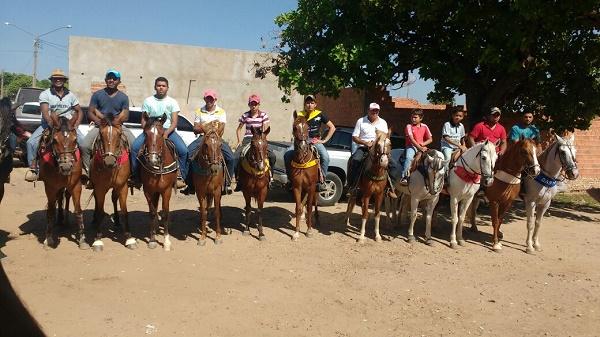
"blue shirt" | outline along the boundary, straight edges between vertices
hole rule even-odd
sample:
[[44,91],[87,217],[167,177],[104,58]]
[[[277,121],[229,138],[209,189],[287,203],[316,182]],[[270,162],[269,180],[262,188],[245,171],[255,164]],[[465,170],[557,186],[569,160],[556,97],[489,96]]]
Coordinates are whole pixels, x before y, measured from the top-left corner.
[[521,137],[525,139],[530,139],[540,141],[540,133],[538,129],[535,125],[531,125],[524,127],[520,124],[515,124],[511,129],[508,137],[511,141],[515,142],[520,141]]
[[103,114],[108,116],[109,115],[117,116],[121,113],[123,109],[129,109],[129,101],[128,96],[121,92],[122,91],[117,91],[115,95],[111,97],[106,91],[107,90],[102,89],[95,92],[92,96],[90,101],[89,108],[94,107],[100,111]]

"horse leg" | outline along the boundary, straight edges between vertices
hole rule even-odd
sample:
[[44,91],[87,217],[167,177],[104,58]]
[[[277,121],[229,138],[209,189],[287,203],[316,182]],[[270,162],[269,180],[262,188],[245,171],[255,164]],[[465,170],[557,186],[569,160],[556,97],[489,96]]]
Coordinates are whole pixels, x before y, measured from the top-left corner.
[[[127,191],[128,193],[127,185],[124,185],[118,195],[120,211],[116,216],[118,218],[122,218],[123,222],[123,231],[125,238],[125,246],[130,249],[137,249],[137,243],[136,239],[132,237],[130,229],[129,222],[127,204]],[[116,208],[116,205],[113,206]]]
[[431,239],[432,216],[434,215],[434,212],[438,202],[439,196],[439,194],[437,195],[431,199],[427,200],[426,206],[425,219],[426,226],[425,235],[426,239],[425,243],[430,246],[434,243]]
[[67,226],[69,226],[69,210],[71,197],[71,193],[69,191],[65,191],[65,198],[64,217],[63,224]]
[[400,206],[399,222],[398,223],[399,227],[402,223],[407,223],[409,222],[410,208],[410,195],[408,194],[403,194],[401,199]]
[[57,206],[56,225],[61,226],[65,225],[64,224],[64,213],[63,209],[65,193],[65,189],[60,189],[57,194],[57,202],[56,200]]
[[93,222],[96,232],[95,239],[92,245],[93,251],[98,252],[103,251],[102,232],[102,225],[104,218],[105,213],[104,210],[104,205],[106,190],[100,191],[94,190],[95,205],[94,218]]
[[299,237],[300,219],[303,209],[301,194],[301,192],[300,188],[295,188],[293,191],[296,206],[295,211],[295,218],[296,216],[295,223],[296,221],[295,231],[293,235],[292,236],[292,241],[297,241]]
[[117,205],[117,202],[119,198],[119,191],[114,188],[113,187],[111,194],[111,199],[113,207],[113,212],[112,219],[114,224],[116,228],[120,228],[121,226],[120,220],[120,216]]
[[266,238],[263,232],[263,220],[262,211],[264,206],[264,202],[266,199],[268,188],[264,187],[262,191],[259,194],[257,199],[258,209],[258,220],[259,240],[265,242]]
[[[315,200],[316,193],[313,189],[307,193],[306,212],[306,222],[307,226],[306,237],[311,238],[313,237],[313,226],[312,222],[313,220],[312,216],[313,210],[313,206],[316,201]],[[316,185],[316,183],[312,185],[312,186]],[[313,188],[315,187],[310,187]]]
[[542,205],[538,205],[536,208],[535,221],[535,227],[533,235],[533,246],[536,251],[542,251],[541,245],[539,239],[539,231],[541,227],[541,223],[543,219],[543,217],[545,213],[549,207],[552,200],[548,200],[546,204]]
[[316,229],[320,227],[320,220],[319,215],[317,202],[316,195],[315,193],[314,202],[314,207],[315,219],[315,223],[316,225],[312,228],[316,231],[318,231],[318,229]]
[[361,211],[362,209],[361,218],[361,229],[359,239],[356,241],[362,245],[365,241],[366,224],[368,220],[368,208],[370,197],[366,192],[362,194],[364,195],[361,199]]
[[464,200],[459,205],[459,209],[458,222],[456,235],[457,235],[458,244],[462,246],[466,245],[465,244],[465,240],[463,238],[463,227],[465,219],[466,213],[473,199],[472,198],[468,198]]
[[380,194],[375,196],[374,201],[374,206],[375,234],[375,241],[377,242],[381,242],[382,240],[379,229],[380,221],[380,212],[381,206],[383,199],[383,194]]
[[499,218],[499,206],[498,202],[494,201],[490,201],[489,207],[490,209],[490,214],[492,222],[493,230],[493,250],[497,252],[500,252],[502,248],[502,244],[499,242],[499,238],[498,235],[500,223]]
[[245,227],[243,231],[243,235],[246,236],[250,235],[251,231],[250,230],[250,220],[252,208],[251,205],[251,197],[249,193],[243,193],[243,194],[245,201]]
[[215,238],[215,244],[221,244],[223,243],[223,239],[221,237],[221,198],[220,191],[218,191],[214,196],[214,214],[216,226],[215,229],[216,233]]
[[529,254],[534,254],[535,252],[533,245],[533,239],[534,225],[535,217],[536,203],[534,200],[525,202],[526,214],[527,235],[526,242],[526,252]]
[[479,206],[480,202],[479,198],[475,195],[470,206],[469,216],[470,216],[471,227],[470,228],[472,232],[478,232],[476,214],[477,216],[477,210]]
[[153,249],[157,248],[158,244],[156,239],[156,235],[158,228],[158,200],[159,196],[157,193],[145,192],[144,193],[149,204],[150,210],[151,223],[150,232],[150,236],[148,246],[148,248]]
[[350,217],[352,213],[354,207],[356,203],[356,198],[355,194],[352,194],[349,199],[348,201],[346,213],[346,227],[349,227],[350,225]]
[[[89,249],[90,247],[88,243],[86,242],[85,237],[84,229],[83,216],[80,202],[81,196],[82,188],[81,184],[76,184],[70,193],[66,195],[72,195],[75,216],[78,229],[77,241],[80,249]],[[68,206],[68,200],[67,203]]]
[[48,199],[47,220],[47,225],[45,235],[45,239],[43,243],[46,250],[55,246],[55,242],[52,234],[54,226],[56,222],[56,211],[57,197],[58,193],[56,191],[52,191],[46,184],[46,194]]
[[206,195],[200,195],[202,194],[197,192],[197,198],[199,202],[200,209],[199,214],[200,212],[200,217],[199,230],[201,235],[199,241],[198,240],[198,245],[203,246],[206,244],[206,231],[207,209],[207,204]]
[[409,215],[410,217],[410,221],[408,231],[408,242],[413,244],[416,240],[414,234],[414,225],[416,221],[417,215],[417,211],[419,204],[419,200],[414,197],[411,196],[410,201],[410,211]]
[[[451,223],[452,227],[450,235],[450,248],[456,249],[458,245],[457,240],[457,227],[459,220],[459,214],[458,216],[459,208],[459,202],[457,196],[450,196]],[[464,202],[461,207],[461,211],[464,206]]]
[[171,188],[167,188],[162,194],[161,198],[162,198],[161,223],[162,222],[164,230],[164,251],[170,251],[172,246],[170,239],[169,230],[169,219],[170,199],[172,191]]

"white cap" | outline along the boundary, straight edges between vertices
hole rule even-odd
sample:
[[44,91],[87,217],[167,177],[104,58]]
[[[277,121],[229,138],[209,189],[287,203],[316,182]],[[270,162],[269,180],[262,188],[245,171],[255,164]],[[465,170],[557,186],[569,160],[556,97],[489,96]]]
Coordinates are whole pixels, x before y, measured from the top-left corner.
[[379,104],[375,103],[370,103],[369,108],[369,110],[380,110],[380,108]]

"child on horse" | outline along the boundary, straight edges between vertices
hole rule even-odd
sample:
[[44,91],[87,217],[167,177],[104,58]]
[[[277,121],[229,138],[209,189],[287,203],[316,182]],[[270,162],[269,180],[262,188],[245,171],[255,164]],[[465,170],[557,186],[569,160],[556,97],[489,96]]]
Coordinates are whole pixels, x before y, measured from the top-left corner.
[[408,184],[408,180],[410,173],[411,166],[417,152],[425,152],[428,150],[427,145],[432,142],[432,135],[427,125],[421,122],[423,118],[423,112],[420,108],[412,111],[411,116],[411,124],[407,124],[405,128],[405,160],[403,164],[401,184],[406,185]]
[[[463,153],[466,149],[464,139],[466,135],[464,126],[461,122],[464,117],[464,112],[460,110],[454,110],[451,115],[451,120],[444,123],[442,131],[442,138],[440,142],[440,148],[445,160],[449,163],[453,153],[458,150]],[[446,167],[446,171],[448,172],[449,167]]]
[[[295,117],[305,117],[307,121],[309,129],[309,137],[313,146],[314,146],[318,153],[322,177],[318,186],[318,190],[321,191],[325,190],[324,181],[328,171],[329,159],[329,155],[324,145],[332,136],[336,128],[325,112],[316,109],[317,104],[314,95],[307,95],[304,100],[304,110],[297,113]],[[291,170],[291,163],[293,156],[293,150],[291,149],[284,154],[284,159],[288,181],[291,181],[289,174]],[[320,134],[320,129],[323,124],[328,128],[328,132],[324,139],[321,139]]]

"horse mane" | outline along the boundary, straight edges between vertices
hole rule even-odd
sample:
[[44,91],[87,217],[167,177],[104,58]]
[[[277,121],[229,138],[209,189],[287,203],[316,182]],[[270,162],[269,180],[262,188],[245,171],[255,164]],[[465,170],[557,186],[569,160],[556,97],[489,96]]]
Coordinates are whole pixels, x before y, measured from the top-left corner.
[[214,120],[214,121],[207,122],[202,125],[202,129],[205,133],[205,137],[210,134],[215,133],[220,137],[222,137],[224,130],[225,124],[219,121]]
[[516,163],[516,159],[520,159],[525,160],[524,157],[520,156],[519,153],[521,151],[525,151],[527,155],[531,155],[531,148],[529,145],[535,145],[534,141],[527,139],[522,139],[508,146],[506,151],[503,155],[499,157],[496,163],[496,169],[500,168],[504,168],[508,166],[512,163]]

